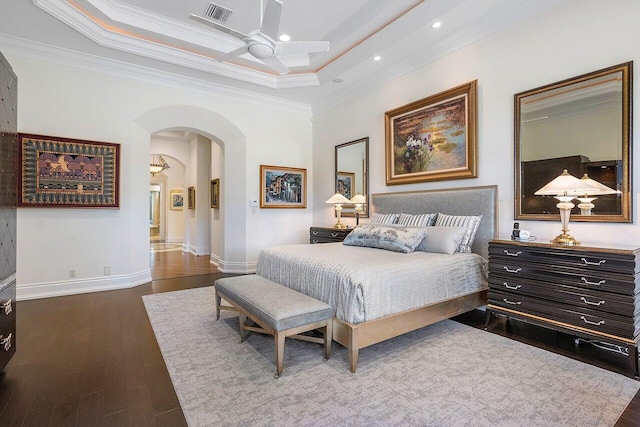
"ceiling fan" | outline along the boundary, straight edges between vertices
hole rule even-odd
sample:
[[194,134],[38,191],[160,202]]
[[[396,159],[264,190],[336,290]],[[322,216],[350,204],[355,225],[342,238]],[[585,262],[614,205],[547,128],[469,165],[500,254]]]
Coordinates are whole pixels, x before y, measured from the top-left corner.
[[279,0],[267,0],[260,29],[252,31],[248,34],[242,33],[198,15],[191,14],[189,18],[244,41],[245,45],[239,48],[215,58],[219,62],[223,62],[235,57],[248,53],[282,75],[290,72],[289,68],[280,60],[280,56],[296,55],[328,51],[330,44],[326,41],[289,42],[277,41],[283,3]]

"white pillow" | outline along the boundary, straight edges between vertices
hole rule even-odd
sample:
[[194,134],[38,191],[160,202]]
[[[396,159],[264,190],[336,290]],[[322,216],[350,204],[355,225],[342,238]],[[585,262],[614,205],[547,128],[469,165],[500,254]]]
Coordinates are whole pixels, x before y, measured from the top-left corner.
[[426,228],[427,232],[425,237],[415,250],[428,252],[448,254],[450,255],[456,252],[463,240],[466,234],[466,228],[462,227],[431,226]]
[[416,215],[410,214],[401,213],[398,220],[398,225],[418,227],[424,227],[433,225],[437,217],[437,213],[417,214]]
[[376,224],[396,224],[398,220],[399,216],[399,214],[388,214],[374,213],[372,219],[369,223]]
[[470,253],[473,242],[482,217],[482,215],[476,216],[462,216],[450,215],[439,213],[435,225],[436,226],[464,227],[466,230],[466,234],[456,252]]

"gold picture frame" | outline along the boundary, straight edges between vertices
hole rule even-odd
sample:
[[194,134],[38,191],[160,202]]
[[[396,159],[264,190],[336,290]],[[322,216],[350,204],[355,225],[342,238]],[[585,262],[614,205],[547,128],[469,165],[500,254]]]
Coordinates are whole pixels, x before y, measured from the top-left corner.
[[191,186],[189,187],[188,188],[188,209],[191,210],[195,210],[196,202],[195,186]]
[[211,208],[219,208],[220,206],[220,180],[221,179],[217,178],[210,181],[210,194]]
[[393,185],[443,180],[477,178],[477,79],[470,82],[386,112],[385,117],[385,143],[386,185]]
[[183,190],[170,190],[169,199],[170,197],[170,207],[169,205],[170,210],[174,210],[178,211],[183,210],[184,206],[184,194]]
[[307,196],[306,185],[307,181],[306,177],[307,169],[274,166],[260,165],[260,208],[306,208],[306,202]]

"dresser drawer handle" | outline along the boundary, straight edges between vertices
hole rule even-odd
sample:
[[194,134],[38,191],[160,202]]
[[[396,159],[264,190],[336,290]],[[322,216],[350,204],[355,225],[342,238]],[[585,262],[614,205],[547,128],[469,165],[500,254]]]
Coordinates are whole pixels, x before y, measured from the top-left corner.
[[592,282],[588,281],[585,277],[581,277],[581,279],[585,284],[590,285],[599,286],[605,284],[606,280],[601,280],[598,282]]
[[7,352],[11,349],[12,345],[11,341],[12,337],[12,333],[10,333],[5,339],[1,334],[0,337],[0,346],[3,346],[4,348],[5,352]]
[[515,305],[520,305],[523,303],[520,301],[514,302],[510,301],[505,298],[503,298],[503,301],[508,304]]
[[592,302],[587,300],[585,297],[581,297],[580,299],[586,304],[590,305],[599,306],[605,303],[605,300],[602,300],[596,303],[597,302]]
[[523,252],[519,251],[514,253],[509,252],[508,250],[504,249],[503,251],[506,255],[516,257],[517,257]]
[[334,236],[334,238],[339,236],[341,234],[339,233],[333,233],[332,231],[331,235],[333,238]]
[[518,268],[514,270],[513,270],[506,266],[504,266],[503,269],[510,273],[519,273],[522,269],[523,268]]
[[503,281],[503,285],[508,289],[515,290],[517,290],[521,288],[521,285],[514,286],[510,286],[508,283],[504,282]]
[[10,299],[5,302],[1,304],[0,305],[0,309],[3,309],[5,313],[5,315],[8,315],[12,313],[12,299]]
[[312,239],[312,243],[316,244],[319,243],[319,240],[315,239]]
[[593,322],[588,320],[583,316],[581,316],[581,318],[585,323],[596,326],[600,326],[604,324],[605,324],[605,320],[602,320],[598,322]]
[[601,260],[597,262],[591,262],[585,259],[586,258],[581,258],[581,259],[585,264],[586,265],[592,265],[599,266],[607,262],[605,261],[607,260]]
[[315,235],[316,235],[320,233],[317,231],[312,231],[312,234]]

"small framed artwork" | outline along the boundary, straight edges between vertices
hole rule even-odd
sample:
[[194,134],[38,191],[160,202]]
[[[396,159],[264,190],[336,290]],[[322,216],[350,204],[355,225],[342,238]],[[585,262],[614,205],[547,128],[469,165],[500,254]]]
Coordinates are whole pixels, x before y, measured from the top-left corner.
[[211,208],[219,208],[220,206],[220,179],[218,178],[210,181],[210,192]]
[[182,190],[170,190],[170,210],[183,210],[184,204],[184,195]]
[[385,144],[386,184],[390,185],[432,181],[471,178],[477,178],[477,80],[386,112],[385,117]]
[[306,177],[307,169],[260,165],[260,191],[261,195],[260,204],[260,208],[306,208]]
[[71,207],[94,208],[119,208],[119,180],[120,144],[37,135],[19,134],[18,199],[17,206],[22,207]]
[[355,172],[337,172],[337,191],[348,199],[350,199],[354,196],[355,176]]
[[196,202],[195,186],[191,186],[189,187],[188,188],[188,209],[191,210],[195,210]]

